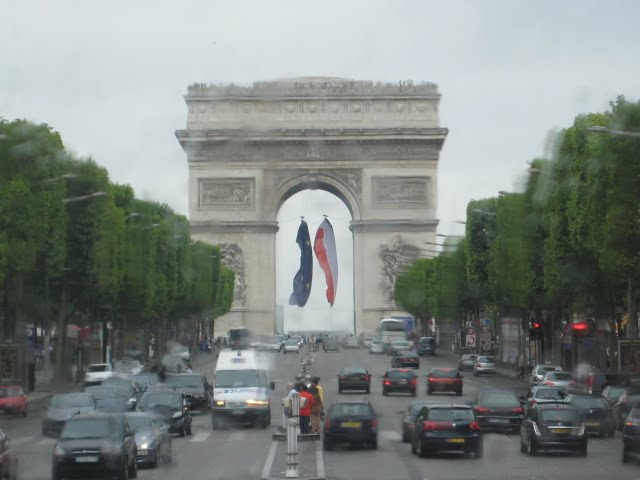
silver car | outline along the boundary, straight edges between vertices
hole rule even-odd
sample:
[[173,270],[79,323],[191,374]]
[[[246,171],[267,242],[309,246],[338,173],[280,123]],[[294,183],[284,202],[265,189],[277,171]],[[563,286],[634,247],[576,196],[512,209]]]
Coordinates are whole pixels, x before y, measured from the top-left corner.
[[535,386],[541,384],[542,381],[547,372],[553,371],[562,372],[562,367],[555,365],[536,365],[533,370],[529,379],[530,386]]
[[296,340],[288,340],[284,345],[283,349],[283,353],[300,353],[300,345],[298,341]]
[[395,340],[390,343],[390,352],[392,355],[394,354],[406,352],[412,349],[413,347],[412,343],[408,341],[400,340]]
[[575,379],[571,373],[562,371],[561,372],[555,371],[551,371],[546,373],[542,380],[540,384],[543,386],[551,386],[567,388],[569,389],[576,388],[577,384]]
[[458,364],[458,370],[473,369],[478,357],[478,355],[474,354],[465,354],[461,356],[461,357]]
[[385,351],[384,345],[382,341],[373,339],[375,340],[371,340],[369,347],[369,354],[383,354]]
[[491,356],[479,356],[476,361],[473,368],[474,370],[474,376],[478,376],[481,374],[492,374],[496,373],[495,357]]

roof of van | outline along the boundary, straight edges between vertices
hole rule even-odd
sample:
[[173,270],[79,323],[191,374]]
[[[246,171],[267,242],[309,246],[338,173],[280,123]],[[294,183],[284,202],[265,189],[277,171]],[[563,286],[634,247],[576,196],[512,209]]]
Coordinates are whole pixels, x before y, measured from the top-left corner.
[[252,350],[224,350],[219,353],[215,370],[236,370],[257,369],[260,362],[258,357],[259,353]]

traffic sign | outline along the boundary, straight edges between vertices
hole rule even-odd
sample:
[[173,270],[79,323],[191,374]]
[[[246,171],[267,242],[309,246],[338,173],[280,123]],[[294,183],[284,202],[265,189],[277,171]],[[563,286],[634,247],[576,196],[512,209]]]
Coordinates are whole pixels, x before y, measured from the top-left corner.
[[488,342],[492,341],[491,340],[491,334],[487,332],[486,332],[481,335],[481,341]]
[[474,334],[467,334],[465,339],[466,341],[466,347],[475,347],[476,343],[476,341],[475,343],[476,338]]

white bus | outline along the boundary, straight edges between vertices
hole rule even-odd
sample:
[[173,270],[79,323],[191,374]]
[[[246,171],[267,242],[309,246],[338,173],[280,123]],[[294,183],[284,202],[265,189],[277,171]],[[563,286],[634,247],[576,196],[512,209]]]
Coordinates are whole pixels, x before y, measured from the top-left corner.
[[405,322],[398,319],[381,319],[378,329],[378,336],[385,346],[389,345],[392,340],[407,340],[407,332]]

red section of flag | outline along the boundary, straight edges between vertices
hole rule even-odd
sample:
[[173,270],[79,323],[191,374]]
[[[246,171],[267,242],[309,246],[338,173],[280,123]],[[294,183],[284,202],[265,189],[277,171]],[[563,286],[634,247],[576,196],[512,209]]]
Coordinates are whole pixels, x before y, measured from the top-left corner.
[[325,275],[327,285],[326,296],[330,305],[334,305],[336,293],[338,276],[336,248],[333,229],[329,221],[325,219],[316,232],[314,243],[314,251],[317,259]]

